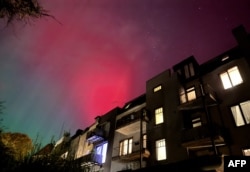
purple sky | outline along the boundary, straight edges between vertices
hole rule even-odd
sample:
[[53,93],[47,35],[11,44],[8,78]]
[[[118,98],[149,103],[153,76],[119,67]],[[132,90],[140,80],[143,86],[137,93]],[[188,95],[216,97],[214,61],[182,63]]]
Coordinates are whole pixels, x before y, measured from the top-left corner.
[[96,116],[104,114],[116,106],[122,106],[126,102],[144,93],[146,85],[146,81],[166,69],[170,68],[184,58],[194,55],[200,64],[224,52],[237,45],[231,31],[242,23],[250,33],[250,0],[244,0],[130,0],[55,0],[51,1],[41,0],[41,3],[61,24],[50,18],[44,18],[33,21],[26,25],[20,22],[15,23],[6,27],[3,19],[0,20],[0,99],[5,101],[4,120],[3,124],[7,127],[6,131],[27,133],[33,140],[38,133],[43,143],[49,142],[53,134],[57,140],[62,130],[70,130],[73,135],[78,128],[84,129],[93,123]]

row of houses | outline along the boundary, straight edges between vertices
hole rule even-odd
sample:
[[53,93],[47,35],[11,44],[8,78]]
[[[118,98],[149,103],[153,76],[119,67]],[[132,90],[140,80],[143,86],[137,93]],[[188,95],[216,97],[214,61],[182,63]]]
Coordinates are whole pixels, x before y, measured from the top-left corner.
[[115,172],[120,171],[134,171],[152,170],[163,171],[170,167],[177,169],[181,167],[187,169],[212,170],[223,171],[223,155],[250,156],[250,140],[248,136],[250,129],[250,66],[250,36],[245,30],[243,26],[239,26],[231,31],[239,44],[237,46],[202,64],[198,64],[196,60],[193,56],[189,57],[175,65],[170,69],[164,71],[146,82],[146,93],[126,103],[122,108],[116,107],[102,116],[96,117],[95,123],[83,130],[79,129],[73,136],[66,135],[56,143],[54,149],[60,149],[61,157],[73,161],[79,162],[83,167],[87,167],[93,171]]

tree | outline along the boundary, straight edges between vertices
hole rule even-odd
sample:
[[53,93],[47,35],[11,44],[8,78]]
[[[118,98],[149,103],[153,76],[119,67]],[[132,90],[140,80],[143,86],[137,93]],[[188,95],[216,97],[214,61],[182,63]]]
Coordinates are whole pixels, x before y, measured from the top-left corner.
[[8,152],[9,156],[14,157],[12,158],[18,161],[22,160],[24,158],[29,154],[32,149],[32,141],[27,135],[20,133],[1,133],[0,141],[3,146],[6,150],[10,150]]
[[38,1],[39,0],[0,0],[0,18],[6,18],[7,20],[7,24],[8,24],[14,20],[19,20],[27,22],[30,18],[40,18],[46,16],[54,17],[50,15],[49,15],[46,10],[42,7]]

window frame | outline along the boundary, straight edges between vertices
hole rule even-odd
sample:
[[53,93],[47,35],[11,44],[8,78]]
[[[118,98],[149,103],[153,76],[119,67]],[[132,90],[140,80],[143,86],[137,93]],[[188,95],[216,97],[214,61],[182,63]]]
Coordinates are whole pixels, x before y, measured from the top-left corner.
[[183,69],[184,69],[185,78],[187,79],[192,77],[195,76],[194,64],[191,62],[189,63],[184,65]]
[[[123,156],[131,154],[133,151],[132,152],[133,146],[133,138],[131,137],[132,138],[125,139],[119,142],[119,156]],[[127,144],[124,143],[127,141]]]
[[195,117],[197,118],[193,118],[192,121],[192,127],[194,128],[202,126],[202,124],[201,117]]
[[243,148],[242,151],[243,156],[250,156],[250,147],[246,147],[248,148]]
[[147,147],[147,134],[143,134],[142,140],[143,138],[142,142],[142,146],[145,150]]
[[[101,162],[102,164],[106,162],[106,159],[108,147],[108,142],[104,142],[95,146],[96,153],[97,155],[101,155]],[[101,148],[101,154],[98,154],[98,148]],[[104,146],[105,145],[107,146]],[[99,159],[98,160],[99,162]]]
[[166,145],[167,145],[166,143],[166,139],[164,138],[162,139],[156,140],[155,142],[156,150],[155,148],[156,152],[156,160],[158,161],[162,161],[167,159],[167,149]]
[[[236,126],[238,127],[248,125],[250,124],[250,104],[250,100],[246,100],[246,101],[241,102],[232,106],[230,106],[230,109]],[[244,107],[243,106],[247,103],[248,108],[249,110],[248,110]],[[239,119],[237,119],[239,116],[240,120],[241,121],[236,121]],[[234,108],[236,109],[233,109]]]
[[244,82],[240,71],[238,66],[237,65],[232,67],[231,67],[226,70],[223,72],[219,74],[220,79],[223,87],[225,91],[226,90],[227,90],[234,87],[239,85],[243,83]]
[[155,125],[158,125],[164,123],[164,116],[163,107],[162,106],[160,107],[155,109],[154,113],[155,119]]
[[[179,98],[180,104],[183,104],[194,100],[197,99],[196,91],[196,87],[194,86],[192,86],[187,88],[181,87],[179,90]],[[191,95],[192,94],[193,94],[195,95]],[[192,96],[192,98],[190,97]]]
[[153,88],[153,92],[155,93],[160,91],[161,89],[162,91],[162,85],[160,84],[161,85],[157,85],[157,86]]

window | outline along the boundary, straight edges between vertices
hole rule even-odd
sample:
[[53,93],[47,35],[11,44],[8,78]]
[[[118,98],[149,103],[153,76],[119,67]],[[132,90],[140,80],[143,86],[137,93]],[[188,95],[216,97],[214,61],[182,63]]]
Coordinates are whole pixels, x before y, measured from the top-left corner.
[[155,109],[155,124],[159,124],[164,122],[163,115],[163,108],[161,107],[157,109]]
[[166,146],[165,139],[160,139],[162,140],[157,140],[156,143],[156,158],[158,161],[163,160],[165,160],[167,156],[166,155]]
[[198,127],[202,125],[201,120],[201,118],[200,117],[192,119],[192,124],[193,128]]
[[250,123],[250,102],[249,100],[244,102],[243,102],[237,105],[231,107],[231,109],[236,125],[236,126],[240,126],[245,125]]
[[100,145],[99,144],[96,148],[96,158],[98,163],[105,163],[107,150],[108,143],[106,141],[104,144]]
[[119,154],[120,156],[130,154],[132,153],[132,147],[133,139],[131,138],[129,139],[127,139],[120,142],[120,150]]
[[152,90],[155,92],[156,92],[162,89],[162,86],[160,85],[156,87]]
[[194,63],[190,63],[184,66],[185,77],[187,78],[191,78],[190,77],[195,75],[193,64]]
[[182,88],[180,90],[180,94],[179,92],[180,96],[180,103],[183,104],[181,103],[186,103],[187,101],[191,101],[197,98],[196,97],[195,87],[191,87],[185,90]]
[[184,89],[182,87],[180,90],[180,100],[181,104],[184,103],[186,103],[187,99],[186,98],[186,94]]
[[246,149],[241,150],[243,151],[243,155],[246,156],[250,156],[250,148]]
[[192,87],[186,90],[186,92],[188,101],[190,101],[196,99],[195,87]]
[[235,66],[229,69],[225,72],[221,74],[220,73],[220,77],[222,81],[224,88],[225,89],[227,89],[240,84],[244,82],[243,81],[237,66]]
[[143,148],[147,148],[147,135],[145,133],[143,136]]

